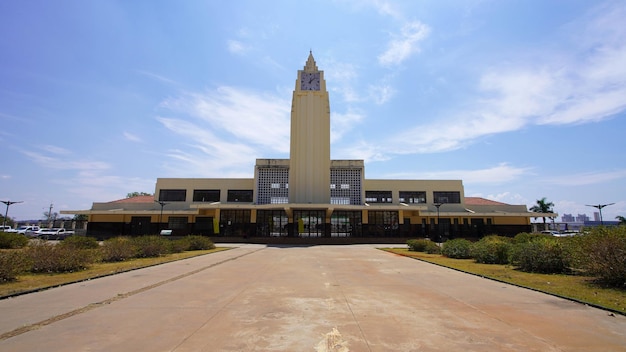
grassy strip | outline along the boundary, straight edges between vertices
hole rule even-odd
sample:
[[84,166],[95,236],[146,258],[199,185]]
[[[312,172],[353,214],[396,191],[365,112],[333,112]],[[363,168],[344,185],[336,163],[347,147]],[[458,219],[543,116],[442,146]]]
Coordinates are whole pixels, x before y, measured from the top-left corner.
[[473,259],[452,259],[436,254],[410,251],[406,249],[392,248],[386,248],[382,250],[432,263],[480,276],[555,295],[611,310],[626,315],[626,291],[613,288],[605,288],[594,283],[592,277],[557,274],[543,274],[522,272],[509,265],[483,264],[475,263]]
[[137,258],[121,262],[101,263],[92,264],[88,269],[82,271],[66,273],[32,274],[26,274],[19,276],[17,280],[12,282],[0,283],[0,299],[8,296],[12,296],[62,285],[96,278],[170,262],[194,257],[225,250],[231,248],[216,248],[209,250],[188,251],[186,252],[169,254],[161,257]]

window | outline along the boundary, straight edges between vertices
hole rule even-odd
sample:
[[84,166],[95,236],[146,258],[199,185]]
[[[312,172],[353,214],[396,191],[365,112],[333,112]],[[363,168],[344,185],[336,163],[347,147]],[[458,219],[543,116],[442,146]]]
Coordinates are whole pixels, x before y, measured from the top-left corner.
[[426,192],[420,191],[400,191],[399,194],[399,201],[403,203],[414,204],[422,203],[426,203]]
[[366,202],[371,203],[392,203],[392,192],[390,191],[366,191]]
[[437,203],[454,203],[458,204],[461,203],[460,198],[460,192],[456,191],[434,191],[433,194],[434,202]]
[[185,229],[187,228],[188,218],[186,217],[169,217],[168,226],[169,229]]
[[331,183],[330,188],[331,204],[347,204],[358,205],[362,204],[361,188],[362,168],[331,168],[330,173]]
[[257,193],[256,204],[270,204],[280,202],[284,199],[288,199],[288,188],[289,170],[285,167],[270,167],[266,168],[258,168],[258,176],[256,181]]
[[193,201],[196,202],[219,202],[220,200],[220,190],[194,190],[193,197]]
[[227,199],[228,202],[249,202],[249,203],[253,202],[253,191],[251,190],[228,190]]
[[164,189],[159,191],[159,201],[167,201],[174,202],[178,201],[185,202],[186,200],[186,190],[182,189],[172,189],[170,190]]

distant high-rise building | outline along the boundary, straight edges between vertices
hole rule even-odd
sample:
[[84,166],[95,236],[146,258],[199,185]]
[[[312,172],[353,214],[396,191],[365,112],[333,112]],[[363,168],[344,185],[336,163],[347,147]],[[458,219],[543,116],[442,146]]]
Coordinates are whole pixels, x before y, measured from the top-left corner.
[[590,220],[588,216],[585,214],[578,214],[576,218],[576,222],[583,222],[583,223]]
[[562,222],[573,222],[575,221],[575,217],[571,214],[563,214],[562,218]]
[[594,221],[601,221],[600,217],[600,213],[598,212],[594,212]]

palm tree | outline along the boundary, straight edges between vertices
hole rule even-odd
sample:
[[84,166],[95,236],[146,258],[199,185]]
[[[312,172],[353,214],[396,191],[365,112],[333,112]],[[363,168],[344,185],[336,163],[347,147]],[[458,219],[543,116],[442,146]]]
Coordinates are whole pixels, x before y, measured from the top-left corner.
[[[536,201],[536,205],[532,206],[530,209],[530,211],[538,213],[552,213],[554,204],[551,202],[547,202],[546,198],[544,197],[541,199]],[[547,230],[546,223],[546,216],[542,217],[544,225],[544,230]]]
[[626,217],[622,216],[616,216],[617,221],[618,220],[620,225],[626,225]]

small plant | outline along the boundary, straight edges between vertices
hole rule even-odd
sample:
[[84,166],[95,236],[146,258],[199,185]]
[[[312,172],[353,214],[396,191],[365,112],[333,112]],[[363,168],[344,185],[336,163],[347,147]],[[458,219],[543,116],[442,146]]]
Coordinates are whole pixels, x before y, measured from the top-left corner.
[[578,242],[580,243],[579,250],[576,254],[577,263],[591,275],[596,276],[600,282],[604,283],[613,287],[626,288],[626,226],[619,226],[610,228],[602,227],[592,229],[589,234],[581,235]]
[[95,257],[93,251],[87,250],[79,250],[62,246],[56,246],[45,241],[35,241],[26,249],[26,253],[32,262],[31,272],[69,272],[83,270],[95,261]]
[[515,244],[512,248],[511,253],[511,263],[515,264],[520,270],[528,272],[549,273],[563,273],[568,271],[570,265],[568,256],[563,242],[556,238],[546,237],[540,237],[527,242]]
[[156,257],[167,254],[171,253],[171,244],[169,240],[161,236],[153,235],[143,236],[133,237],[132,241],[134,245],[137,250],[136,257]]
[[106,262],[114,262],[123,261],[132,258],[136,256],[137,250],[134,244],[129,237],[113,237],[103,242],[103,244],[100,250],[101,254],[102,260]]
[[471,247],[473,243],[468,240],[464,239],[455,239],[444,242],[442,249],[442,254],[447,257],[451,258],[460,259],[467,259],[471,258]]
[[428,253],[429,254],[440,254],[441,252],[441,247],[436,243],[432,241],[427,241],[426,247],[424,248],[424,252]]
[[215,244],[207,237],[205,237],[197,235],[191,235],[186,237],[189,243],[189,246],[187,250],[204,250],[213,249],[215,248]]
[[424,252],[429,243],[432,243],[432,241],[424,239],[409,239],[411,240],[407,240],[407,245],[410,251]]
[[484,237],[480,240],[472,244],[471,251],[471,255],[477,263],[493,264],[507,264],[509,261],[510,238],[493,235]]
[[0,250],[0,282],[13,281],[17,278],[17,276],[27,271],[31,268],[32,264],[28,257],[23,250]]
[[68,237],[62,241],[59,245],[62,246],[71,248],[76,249],[96,249],[100,247],[100,246],[96,238],[92,237],[82,236],[73,235]]
[[16,233],[12,233],[0,232],[0,248],[5,249],[14,249],[21,248],[25,247],[28,243],[29,239],[24,236],[24,235]]
[[514,244],[531,242],[539,239],[548,238],[552,238],[552,236],[538,233],[529,233],[523,232],[518,234],[512,239],[512,243]]

